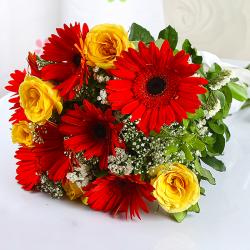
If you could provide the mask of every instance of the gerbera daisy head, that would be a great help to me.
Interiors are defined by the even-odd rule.
[[[17,164],[18,165],[16,178],[18,181],[18,183],[22,185],[24,189],[28,190],[32,190],[40,181],[41,174],[44,173],[48,174],[49,179],[53,180],[55,182],[61,181],[64,182],[67,173],[72,171],[71,161],[64,153],[63,135],[59,132],[58,128],[55,124],[51,123],[46,123],[45,125],[37,127],[34,132],[35,132],[34,144],[31,148],[23,146],[18,149],[15,156],[18,161]]]
[[[126,215],[130,214],[131,219],[136,216],[140,219],[139,211],[141,208],[144,212],[148,212],[148,209],[145,200],[152,202],[156,199],[152,195],[153,188],[150,183],[142,181],[140,175],[125,175],[123,176],[109,175],[97,179],[84,188],[85,192],[86,191],[84,195],[88,198],[88,205],[94,210],[106,212],[110,212],[114,215],[121,213],[125,213]]]
[[[11,79],[5,87],[5,89],[11,92],[13,92],[13,94],[9,100],[9,102],[13,104],[14,105],[10,108],[13,109],[15,111],[12,115],[10,119],[10,120],[13,124],[23,120],[27,121],[28,120],[24,112],[24,110],[20,105],[19,88],[21,84],[24,80],[26,76],[26,70],[21,71],[17,70],[10,75]]]
[[[43,49],[43,53],[41,56],[41,58],[52,63],[47,65],[42,68],[42,78],[45,80],[53,80],[59,82],[59,84],[57,87],[60,91],[61,96],[65,97],[66,99],[70,99],[74,98],[75,94],[75,90],[81,88],[83,82],[87,82],[88,74],[88,69],[86,65],[86,62],[83,51],[84,42],[86,35],[88,32],[88,27],[85,23],[82,28],[78,22],[73,25],[71,23],[68,27],[65,23],[63,28],[58,28],[57,31],[58,35],[52,35],[48,40]]]
[[[108,156],[111,154],[115,155],[115,147],[124,147],[124,145],[119,138],[119,134],[123,126],[121,123],[117,123],[115,118],[113,117],[111,109],[108,109],[104,112],[100,109],[91,104],[86,99],[83,103],[83,109],[76,105],[74,110],[68,110],[66,114],[62,118],[62,123],[60,127],[60,131],[65,135],[70,137],[65,140],[65,146],[70,149],[76,152],[84,151],[84,155],[87,160],[95,156],[100,158],[100,168],[107,168]]]
[[[131,115],[131,121],[139,120],[138,128],[146,134],[153,130],[159,133],[161,128],[164,124],[169,125],[175,122],[180,122],[187,117],[187,112],[194,113],[199,107],[201,103],[197,94],[203,94],[207,90],[201,86],[207,84],[207,80],[202,78],[193,76],[201,65],[188,63],[189,56],[183,50],[174,55],[173,51],[169,45],[168,41],[164,41],[160,49],[152,41],[148,48],[143,42],[139,42],[139,52],[131,48],[126,53],[125,50],[115,63],[116,68],[110,72],[119,79],[110,80],[107,85],[108,100],[111,104],[113,110],[120,110],[123,115]]]

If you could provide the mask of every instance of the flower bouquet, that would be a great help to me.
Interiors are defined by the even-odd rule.
[[[13,73],[6,89],[14,93],[10,100],[14,112],[10,119],[12,123],[12,141],[20,145],[15,154],[17,161],[16,179],[23,189],[48,193],[53,198],[67,197],[71,200],[77,199],[94,210],[109,212],[113,215],[123,213],[131,218],[136,217],[140,218],[140,211],[149,212],[148,203],[155,202],[180,223],[188,213],[201,211],[198,204],[201,195],[205,195],[205,189],[201,186],[203,180],[215,185],[215,180],[208,167],[225,172],[225,166],[222,161],[215,158],[223,153],[225,142],[229,140],[230,133],[224,119],[228,116],[233,98],[244,102],[247,98],[246,86],[231,76],[230,72],[215,64],[209,69],[202,64],[202,58],[186,39],[177,49],[178,33],[170,26],[160,31],[158,39],[154,39],[149,31],[137,24],[133,23],[128,34],[122,26],[114,24],[104,24],[98,25],[89,30],[87,24],[74,23],[57,29],[57,34],[52,34],[44,46],[41,56],[30,52],[27,57],[29,69],[21,71],[17,70]]]

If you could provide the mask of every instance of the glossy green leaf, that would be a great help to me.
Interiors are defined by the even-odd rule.
[[[200,194],[204,196],[205,196],[205,188],[201,187],[200,188]]]
[[[172,214],[173,218],[178,222],[179,222],[179,223],[183,221],[187,215],[187,211],[182,211],[184,212],[174,213]]]
[[[192,62],[196,64],[201,64],[203,59],[202,56],[198,56],[197,54],[197,50],[194,48],[192,48],[192,46],[189,40],[187,39],[183,42],[182,49],[184,50],[189,54],[191,55]]]
[[[218,98],[220,102],[221,108],[224,108],[226,100],[225,96],[222,92],[217,90],[218,91],[214,91],[214,95]]]
[[[158,38],[162,38],[163,39],[168,40],[169,43],[171,48],[174,50],[176,48],[178,41],[178,34],[175,29],[171,26],[166,27],[165,29],[161,30],[158,36]]]
[[[225,146],[225,139],[223,135],[217,134],[216,137],[216,143],[214,144],[214,148],[215,152],[219,153],[217,154],[222,154],[224,150]]]
[[[129,39],[131,41],[142,41],[147,44],[154,40],[153,36],[152,36],[148,30],[138,24],[134,23],[131,26],[130,30]]]
[[[214,157],[212,157],[208,156],[200,159],[206,164],[210,166],[214,169],[221,172],[226,171],[226,168],[223,162]]]
[[[250,98],[248,98],[242,106],[241,109],[245,109],[250,107]]]
[[[169,145],[166,149],[165,153],[166,155],[170,155],[177,152],[179,149],[180,148],[176,145],[172,144],[173,145]]]
[[[216,183],[215,179],[212,175],[210,171],[202,167],[198,160],[196,160],[195,163],[195,168],[196,170],[203,179],[207,180],[210,184],[215,185]]]
[[[211,130],[217,134],[224,134],[225,130],[224,124],[218,124],[211,120],[211,121],[208,122],[209,127]]]
[[[229,89],[230,88],[232,95],[233,98],[239,101],[246,101],[248,98],[247,87],[245,85],[241,85],[233,82],[230,82],[228,85]]]
[[[194,158],[191,151],[187,145],[185,144],[184,144],[181,146],[181,150],[184,152],[185,156],[188,161],[192,161]]]
[[[199,213],[200,212],[200,208],[198,203],[196,203],[196,204],[191,206],[188,210],[188,212],[192,212]]]

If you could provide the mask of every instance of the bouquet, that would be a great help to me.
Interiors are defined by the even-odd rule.
[[[140,217],[140,211],[149,212],[148,203],[157,202],[161,208],[179,222],[190,212],[200,212],[199,203],[200,196],[205,194],[205,190],[202,186],[203,180],[215,185],[215,180],[210,171],[210,167],[218,171],[225,171],[225,165],[217,157],[223,153],[226,141],[230,139],[230,133],[224,120],[229,114],[232,99],[243,101],[247,99],[246,85],[243,84],[228,71],[215,64],[210,69],[202,63],[202,58],[188,40],[178,45],[178,33],[170,26],[162,30],[156,40],[149,31],[134,22],[128,33],[121,25],[105,24],[98,25],[89,30],[87,24],[75,23],[58,28],[48,39],[40,56],[30,52],[27,57],[28,69],[22,71],[18,70],[11,74],[11,79],[5,88],[13,93],[10,100],[14,112],[11,117],[13,143],[19,143],[15,156],[17,160],[16,179],[24,190],[45,192],[54,198],[67,197],[71,200],[77,200],[95,210],[109,212],[113,215],[124,214],[129,218]]]

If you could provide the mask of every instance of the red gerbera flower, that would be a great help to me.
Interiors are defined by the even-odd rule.
[[[72,170],[70,159],[64,154],[63,136],[59,133],[58,129],[55,125],[47,123],[47,124],[37,129],[36,132],[42,140],[42,143],[36,143],[34,148],[21,147],[17,151],[15,157],[19,160],[17,163],[18,166],[17,171],[17,177],[18,183],[22,185],[25,190],[30,190],[34,188],[40,181],[40,175],[43,173],[48,172],[48,177],[55,182],[60,181],[64,181],[67,173]]]
[[[75,97],[75,88],[81,88],[84,81],[87,81],[88,74],[88,70],[83,52],[83,45],[88,29],[87,23],[83,25],[82,30],[79,23],[75,23],[74,25],[70,24],[70,26],[64,25],[64,28],[58,28],[57,31],[58,35],[52,35],[48,40],[50,41],[45,44],[43,53],[44,54],[40,56],[45,60],[52,62],[51,64],[47,65],[42,68],[42,78],[45,80],[53,80],[61,83],[56,87],[60,90],[60,95],[66,98],[71,99]]]
[[[207,80],[203,78],[193,76],[200,67],[200,65],[188,63],[189,55],[182,50],[175,55],[169,45],[168,41],[164,41],[160,49],[156,47],[155,43],[151,42],[148,48],[143,42],[139,42],[139,52],[131,48],[127,52],[123,52],[121,57],[119,57],[115,63],[116,68],[110,72],[119,79],[109,81],[107,86],[108,98],[113,110],[120,110],[122,114],[131,114],[131,121],[139,120],[138,128],[148,135],[152,129],[159,133],[161,128],[164,124],[169,125],[175,121],[180,122],[187,117],[187,112],[194,113],[197,108],[201,105],[198,95],[206,92],[206,89],[201,86],[207,84]]]
[[[21,71],[17,70],[15,72],[10,75],[12,79],[8,82],[8,85],[4,88],[7,90],[14,93],[10,99],[9,100],[10,103],[13,103],[13,106],[11,108],[16,112],[11,116],[10,120],[13,124],[16,123],[17,123],[22,120],[27,120],[27,117],[25,116],[23,108],[20,106],[19,89],[20,84],[23,82],[26,75],[26,71],[25,70]]]
[[[139,210],[141,209],[147,213],[148,209],[144,199],[151,202],[156,199],[152,196],[153,187],[149,183],[142,181],[140,175],[127,175],[123,176],[109,175],[97,179],[88,185],[84,188],[85,192],[85,196],[88,197],[88,204],[92,209],[105,212],[110,212],[114,215],[121,213],[125,213],[127,218],[129,212],[131,219],[136,215],[140,220]]]
[[[62,123],[60,127],[60,131],[65,135],[70,136],[70,138],[65,141],[65,147],[70,149],[75,152],[79,152],[84,151],[84,155],[87,160],[95,156],[100,157],[100,168],[103,169],[107,167],[108,160],[108,156],[111,154],[115,155],[115,147],[124,147],[123,143],[119,139],[119,134],[123,126],[121,123],[115,123],[115,119],[112,115],[112,110],[108,109],[104,112],[96,107],[92,104],[85,100],[83,103],[83,109],[76,105],[74,110],[68,110],[66,114],[62,118]]]

